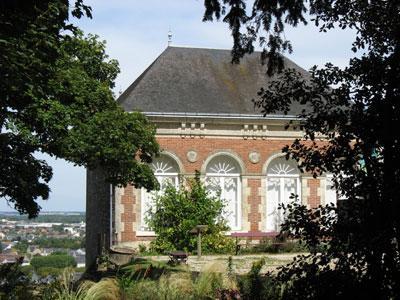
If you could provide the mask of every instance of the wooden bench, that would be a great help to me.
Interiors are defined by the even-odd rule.
[[[181,262],[186,263],[188,258],[188,254],[186,252],[182,251],[174,251],[169,253],[170,263],[174,264],[183,263]]]
[[[237,255],[240,249],[239,238],[274,238],[280,234],[277,232],[235,232],[231,233],[231,237],[234,237],[236,240],[236,245],[235,254]]]

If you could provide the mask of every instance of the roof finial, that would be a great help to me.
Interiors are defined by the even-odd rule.
[[[171,29],[169,29],[168,34],[168,46],[170,46],[172,42],[172,33]]]

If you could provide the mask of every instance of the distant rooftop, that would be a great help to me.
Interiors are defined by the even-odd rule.
[[[262,65],[260,61],[260,51],[245,56],[238,65],[231,63],[231,50],[207,49],[169,46],[125,91],[117,100],[126,111],[138,110],[144,112],[148,112],[212,114],[255,114],[260,113],[255,109],[251,100],[257,97],[257,92],[272,79],[266,75],[266,65]],[[284,62],[286,68],[293,68],[304,74],[308,73],[289,59],[285,58]],[[300,112],[300,107],[293,106],[289,114],[294,115]],[[283,114],[279,112],[275,114]]]

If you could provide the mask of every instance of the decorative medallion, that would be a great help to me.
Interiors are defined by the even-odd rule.
[[[192,163],[196,162],[198,158],[198,155],[196,151],[192,150],[191,150],[189,151],[188,151],[186,156],[187,156],[188,161]]]
[[[253,152],[250,152],[248,157],[249,157],[250,162],[252,162],[254,164],[258,163],[260,160],[260,153],[255,151],[251,151]]]

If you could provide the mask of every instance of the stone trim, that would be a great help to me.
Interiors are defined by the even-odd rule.
[[[234,159],[239,165],[241,169],[240,175],[245,173],[246,171],[245,165],[240,156],[235,152],[229,149],[218,149],[208,155],[201,167],[201,171],[200,171],[202,175],[206,175],[206,168],[210,161],[214,158],[218,156],[223,156],[225,155],[230,157]]]

